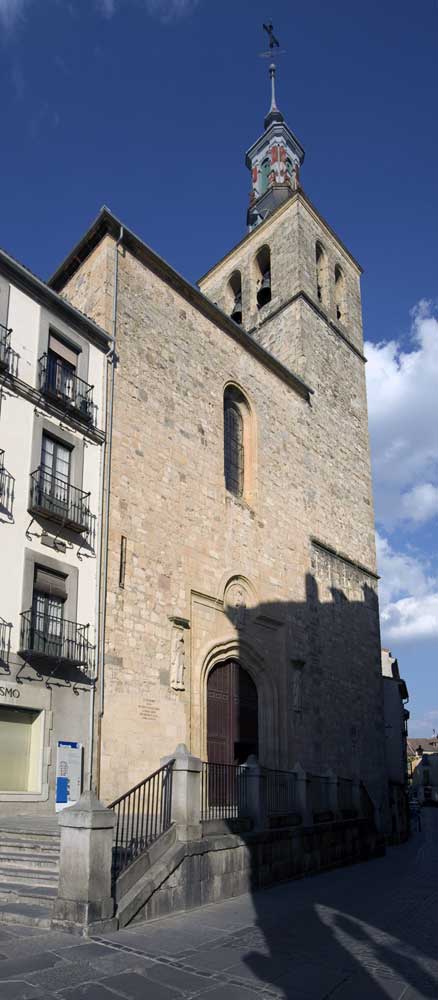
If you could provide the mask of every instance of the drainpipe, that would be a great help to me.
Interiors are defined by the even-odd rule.
[[[97,559],[95,606],[96,638],[96,666],[98,670],[100,655],[100,613],[101,591],[103,520],[104,476],[106,465],[107,444],[106,435],[102,447],[99,480],[99,496],[98,509],[101,513],[99,532]],[[94,718],[97,677],[97,672],[90,693],[89,725],[88,742],[88,773],[87,790],[91,790],[93,782],[93,762],[95,722]],[[107,421],[106,417],[107,411],[107,367],[112,359],[113,347],[105,353],[105,375],[103,387],[102,412],[105,413],[105,431]]]
[[[101,721],[104,714],[104,685],[106,608],[108,565],[109,519],[112,449],[112,436],[116,361],[117,306],[118,300],[118,249],[123,240],[124,229],[121,225],[119,236],[115,244],[114,253],[113,302],[112,329],[112,347],[106,356],[111,365],[109,388],[106,394],[106,412],[104,466],[103,474],[101,478],[100,509],[102,513],[102,527],[100,537],[98,564],[98,596],[97,671],[99,690],[98,755],[97,762],[97,791],[99,795],[100,779]],[[92,762],[94,735],[94,715],[95,685],[93,685],[90,714],[91,712],[90,727],[92,734],[90,744],[90,789],[91,787]]]

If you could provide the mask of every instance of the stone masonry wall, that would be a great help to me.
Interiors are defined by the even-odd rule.
[[[297,344],[303,373],[315,391],[310,405],[286,383],[208,319],[160,275],[126,251],[119,258],[118,332],[110,532],[105,711],[102,728],[102,797],[110,799],[135,784],[181,741],[206,758],[206,678],[210,667],[229,656],[237,657],[255,680],[259,693],[260,758],[269,766],[293,766],[298,757],[307,769],[320,770],[329,762],[336,773],[347,777],[356,767],[377,796],[383,785],[383,734],[381,730],[381,687],[374,675],[380,658],[374,572],[375,563],[363,363],[302,301],[290,307],[280,341]],[[228,382],[240,387],[250,406],[252,483],[251,497],[239,501],[225,490],[223,470],[223,391]],[[372,571],[345,582],[342,602],[327,584],[327,567],[315,553],[312,537]],[[89,315],[102,307],[87,260],[64,292]],[[185,669],[183,690],[170,687],[174,623],[171,618],[184,619]],[[114,243],[107,238],[94,252],[93,266],[110,287]],[[125,588],[119,586],[121,535],[128,539]],[[245,606],[238,614],[230,596],[236,585],[242,590]],[[297,201],[286,206],[296,230]],[[276,261],[277,273],[289,274],[287,264]],[[352,766],[352,739],[357,753]],[[278,226],[287,214],[279,212]]]

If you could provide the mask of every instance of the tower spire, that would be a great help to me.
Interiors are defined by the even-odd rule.
[[[286,124],[284,117],[277,105],[276,90],[276,64],[273,52],[281,53],[279,43],[273,32],[273,23],[263,24],[263,28],[270,38],[268,51],[260,54],[270,59],[269,70],[271,97],[270,108],[264,120],[264,134],[251,146],[246,155],[246,165],[250,169],[252,181],[250,199],[250,205],[247,218],[248,226],[250,230],[259,224],[283,202],[292,196],[299,186],[299,170],[304,158],[304,150],[298,140]]]
[[[269,111],[264,120],[264,126],[265,130],[274,122],[284,122],[284,117],[277,107],[275,87],[276,79],[276,65],[273,61],[269,67],[269,72],[271,84],[271,103]]]

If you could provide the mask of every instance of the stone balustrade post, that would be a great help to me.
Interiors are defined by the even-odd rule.
[[[61,830],[60,871],[57,897],[55,901],[52,926],[64,930],[85,935],[110,931],[117,928],[117,922],[114,916],[114,901],[111,894],[112,849],[115,813],[104,806],[92,791],[85,791],[74,805],[63,810],[57,819]]]
[[[358,816],[362,815],[361,814],[361,809],[362,805],[361,800],[361,788],[359,779],[353,779],[352,786],[352,801],[353,809],[357,811]]]
[[[296,797],[298,812],[301,814],[303,826],[308,826],[313,825],[313,816],[311,808],[309,792],[309,780],[305,771],[298,761],[292,769],[296,776]]]
[[[245,770],[246,778],[247,797],[246,806],[244,810],[245,814],[253,821],[254,829],[266,829],[267,824],[266,805],[263,783],[265,779],[256,756],[252,754],[242,766]]]
[[[329,768],[325,770],[325,771],[323,776],[328,779],[328,808],[330,812],[332,812],[335,817],[338,815],[339,809],[338,780],[337,775]]]
[[[201,812],[201,777],[202,763],[200,759],[190,754],[185,744],[179,744],[173,754],[161,758],[161,766],[173,760],[171,820],[176,825],[177,837],[181,842],[202,839]]]

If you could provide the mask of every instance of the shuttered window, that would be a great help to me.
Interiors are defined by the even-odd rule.
[[[55,354],[64,361],[76,369],[78,358],[78,352],[76,351],[61,340],[54,334],[50,332],[49,339],[49,351]]]

